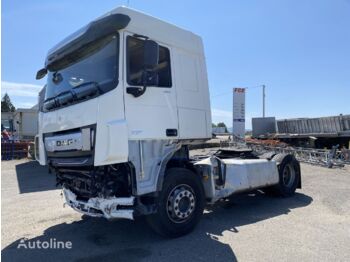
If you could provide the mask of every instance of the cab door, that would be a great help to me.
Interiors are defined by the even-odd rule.
[[[125,67],[124,74],[124,86],[125,112],[129,135],[129,139],[133,140],[156,139],[175,139],[178,135],[178,115],[176,105],[176,93],[173,74],[171,54],[171,49],[170,47],[158,42],[159,46],[159,61],[155,71],[158,79],[151,86],[147,86],[145,91],[140,97],[130,93],[131,89],[139,88],[143,87],[142,75],[144,66],[143,67],[144,48],[145,38],[135,36],[132,33],[124,32],[124,63]]]

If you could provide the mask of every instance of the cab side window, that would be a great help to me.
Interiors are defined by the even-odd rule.
[[[128,36],[127,39],[127,84],[135,86],[141,86],[142,84],[143,61],[144,45],[144,40],[130,36]],[[158,74],[158,83],[157,87],[171,87],[172,85],[171,75],[170,58],[170,53],[169,49],[163,46],[159,46],[159,61],[157,66],[155,70]]]

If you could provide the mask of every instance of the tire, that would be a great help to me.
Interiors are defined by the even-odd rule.
[[[175,238],[187,234],[193,230],[198,223],[203,213],[205,202],[205,196],[203,187],[199,177],[189,170],[182,168],[171,168],[166,171],[162,190],[156,201],[157,209],[157,213],[151,215],[147,217],[147,221],[152,228],[154,230],[159,234],[166,237]]]
[[[295,194],[296,189],[300,183],[301,176],[300,171],[300,165],[298,160],[296,160],[294,156],[290,154],[278,154],[273,157],[272,161],[273,159],[275,162],[276,160],[279,174],[279,184],[271,188],[274,192],[283,197],[289,197]]]

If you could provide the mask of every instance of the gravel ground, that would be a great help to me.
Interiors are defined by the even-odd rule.
[[[55,188],[54,174],[48,174],[46,168],[40,167],[37,163],[23,160],[2,162],[2,233],[2,261],[214,261],[350,261],[350,168],[330,169],[302,164],[302,179],[303,187],[294,197],[285,199],[270,197],[258,192],[234,197],[231,201],[223,202],[206,211],[201,221],[193,233],[177,239],[165,239],[152,232],[141,218],[135,221],[122,220],[111,222],[101,219],[84,217],[67,207],[63,207],[61,191]],[[71,241],[72,249],[34,249],[16,248],[24,237],[33,241]]]

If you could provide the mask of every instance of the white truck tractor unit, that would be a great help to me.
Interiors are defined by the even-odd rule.
[[[203,213],[205,205],[212,204],[233,194],[263,188],[276,192],[284,196],[290,196],[301,186],[300,165],[292,155],[272,155],[260,158],[249,149],[222,149],[213,154],[197,157],[189,157],[189,146],[202,143],[211,138],[211,113],[204,51],[201,38],[193,33],[129,8],[119,7],[90,23],[65,39],[48,52],[44,68],[38,71],[37,80],[47,75],[47,84],[39,99],[40,108],[39,119],[39,134],[37,138],[38,161],[55,172],[58,184],[62,186],[66,203],[75,210],[89,216],[116,219],[120,218],[133,219],[137,216],[146,215],[150,225],[160,234],[173,237],[188,233],[195,227]]]

